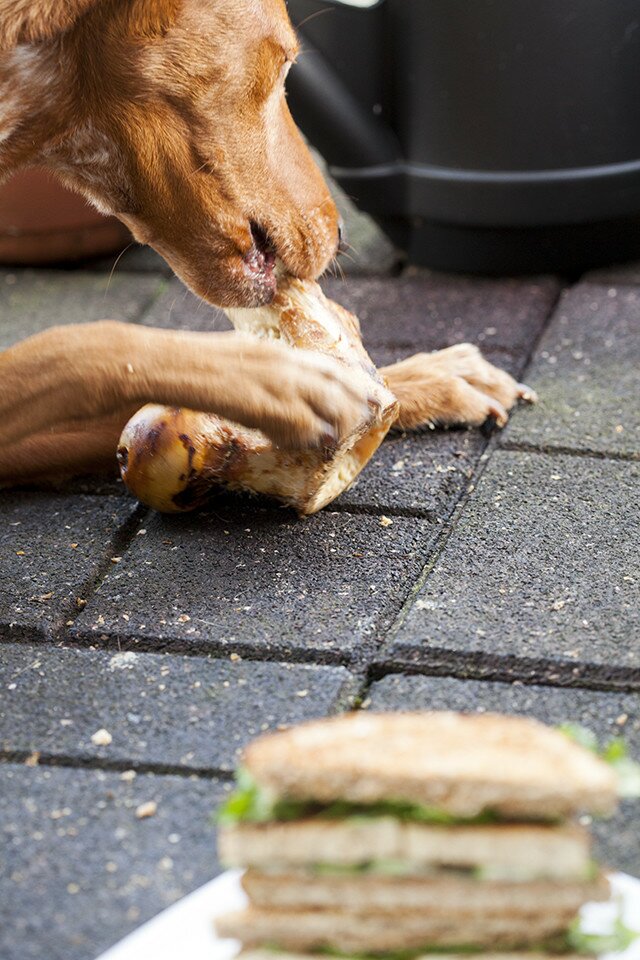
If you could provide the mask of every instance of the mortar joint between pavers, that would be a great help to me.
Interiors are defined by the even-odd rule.
[[[141,522],[150,511],[141,504],[137,504],[130,515],[118,528],[111,539],[105,551],[103,560],[98,565],[93,575],[78,587],[78,596],[85,600],[95,594],[113,566],[113,557],[123,554],[129,549]],[[52,637],[56,640],[66,642],[69,636],[69,630],[68,621],[75,620],[79,613],[76,600],[69,599],[62,609],[62,625],[52,630]]]
[[[378,517],[383,511],[386,516],[407,519],[420,519],[435,523],[439,520],[437,513],[432,509],[424,509],[408,507],[400,507],[383,503],[378,504],[368,503],[343,505],[337,502],[331,505],[331,511],[347,515],[360,516],[369,516]]]
[[[430,648],[429,659],[422,662],[413,662],[400,659],[378,660],[371,664],[369,675],[371,683],[392,675],[406,675],[444,677],[461,680],[499,682],[529,686],[543,685],[549,687],[583,689],[597,691],[636,694],[640,692],[640,668],[606,668],[590,663],[560,662],[540,659],[499,656],[493,657],[474,653],[467,655],[459,654],[440,648]]]
[[[196,657],[210,656],[214,659],[224,659],[235,653],[246,661],[275,662],[286,664],[303,664],[319,666],[339,666],[350,667],[351,651],[311,649],[300,647],[282,647],[273,642],[267,650],[242,641],[213,640],[206,638],[183,640],[172,637],[161,637],[150,635],[139,635],[128,632],[110,633],[108,628],[95,633],[88,629],[79,629],[74,626],[63,640],[66,647],[78,649],[94,648],[108,651],[149,653]]]
[[[235,775],[232,770],[216,767],[185,767],[173,764],[147,763],[131,760],[114,760],[102,757],[81,758],[69,756],[65,754],[52,754],[44,751],[38,754],[37,767],[61,767],[69,769],[83,769],[122,773],[133,769],[139,775],[150,774],[161,776],[178,776],[185,779],[221,780],[232,783]],[[24,763],[32,758],[32,752],[21,750],[0,750],[0,763]]]
[[[640,452],[630,452],[587,450],[567,446],[538,444],[521,441],[513,441],[507,438],[500,444],[500,450],[544,455],[571,456],[583,459],[604,460],[627,462],[640,462]]]

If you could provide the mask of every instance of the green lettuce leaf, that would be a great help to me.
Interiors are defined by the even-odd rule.
[[[240,768],[237,774],[235,790],[220,807],[215,818],[218,824],[227,825],[243,822],[259,823],[270,822],[283,822],[312,817],[324,819],[366,819],[384,817],[392,817],[403,820],[442,825],[464,824],[485,824],[497,822],[499,818],[489,810],[473,818],[463,819],[455,817],[441,810],[409,802],[389,800],[370,804],[357,804],[346,801],[337,801],[327,804],[291,799],[275,799],[265,792],[245,769]]]
[[[215,821],[220,825],[230,825],[240,822],[265,822],[272,819],[273,802],[257,784],[251,775],[243,768],[239,768],[236,774],[236,788],[222,804],[215,815]]]
[[[635,931],[627,926],[619,914],[614,923],[612,931],[607,934],[600,934],[588,933],[581,929],[580,917],[576,919],[569,929],[566,936],[568,946],[578,953],[591,954],[597,955],[624,951],[630,947],[634,941],[640,937],[640,931]]]
[[[613,768],[618,778],[618,793],[621,798],[640,798],[640,764],[630,757],[627,745],[622,737],[613,738],[606,746],[601,747],[594,733],[590,730],[577,724],[567,723],[559,726],[557,729],[576,743],[594,753]]]

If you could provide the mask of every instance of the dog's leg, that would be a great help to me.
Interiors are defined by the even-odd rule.
[[[137,405],[105,417],[82,421],[73,421],[55,428],[35,434],[3,448],[0,454],[0,487],[9,485],[17,479],[23,482],[50,480],[54,482],[87,474],[118,475],[118,468],[115,454],[119,438],[126,423],[137,410]]]
[[[258,427],[280,445],[300,449],[326,445],[331,439],[347,434],[358,421],[367,401],[349,381],[349,372],[325,357],[299,353],[275,343],[233,333],[193,333],[140,327],[109,320],[92,324],[52,328],[0,353],[0,477],[18,479],[33,475],[33,468],[41,465],[49,454],[63,472],[69,461],[90,467],[92,454],[102,461],[120,420],[126,422],[125,410],[131,412],[149,401],[215,413],[249,427]],[[74,434],[86,449],[73,451]],[[76,422],[70,431],[63,427]]]
[[[534,403],[537,398],[533,391],[484,359],[477,347],[470,344],[460,344],[432,353],[421,353],[380,370],[401,405],[395,427],[399,429],[410,430],[424,426],[465,424],[479,426],[489,418],[494,418],[498,426],[504,426],[508,419],[508,412],[519,399]]]

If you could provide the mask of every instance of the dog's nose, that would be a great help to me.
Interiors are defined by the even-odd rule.
[[[341,217],[338,223],[338,243],[337,248],[339,253],[343,253],[347,251],[348,245],[344,237],[344,222]]]

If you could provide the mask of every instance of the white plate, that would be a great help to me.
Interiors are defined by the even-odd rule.
[[[209,960],[231,960],[239,946],[236,941],[219,939],[215,934],[213,921],[216,916],[228,911],[240,909],[245,905],[246,899],[240,885],[241,871],[228,871],[184,898],[145,924],[100,956],[97,960]],[[630,927],[640,929],[640,880],[618,873],[610,876],[614,900],[620,900],[624,905],[624,920]],[[612,917],[616,912],[616,906],[612,902],[603,904],[590,904],[583,908],[583,928],[589,932],[604,933],[609,931]],[[608,955],[619,960],[640,960],[640,941],[623,953]]]

